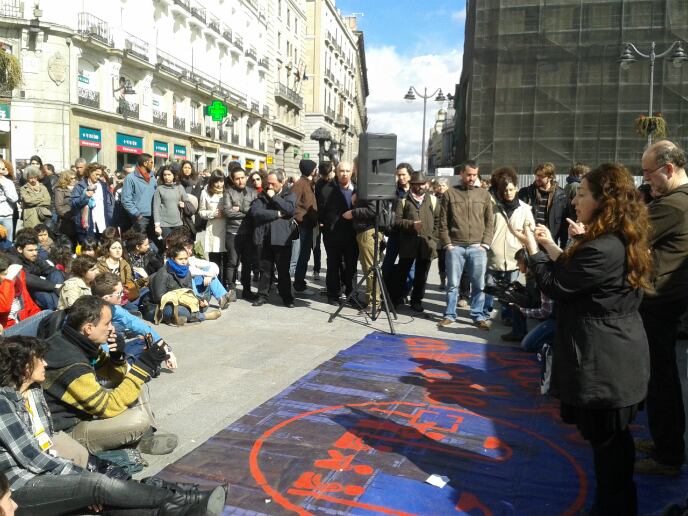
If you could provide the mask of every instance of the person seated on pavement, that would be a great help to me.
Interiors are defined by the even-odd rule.
[[[58,293],[64,282],[64,277],[63,273],[47,262],[38,257],[38,240],[34,230],[26,228],[18,231],[16,235],[14,248],[9,255],[12,261],[23,266],[28,290],[36,304],[43,310],[55,310],[58,302]]]
[[[150,326],[141,319],[132,314],[119,305],[119,299],[122,295],[123,287],[120,279],[117,275],[107,272],[97,276],[92,283],[92,289],[93,295],[103,299],[110,304],[112,311],[112,321],[118,335],[122,335],[125,339],[127,335],[135,335],[139,339],[144,339],[146,335],[150,334],[152,342],[156,344],[163,341],[162,337]],[[172,352],[171,347],[165,343],[165,348],[169,356],[164,365],[169,369],[174,371],[177,367],[177,361],[176,357]],[[127,355],[131,355],[127,346]]]
[[[33,301],[26,287],[25,272],[20,264],[12,264],[7,255],[0,253],[0,329],[4,336],[19,335],[36,336],[38,325],[41,320],[53,312],[49,310],[42,311]]]
[[[98,257],[98,253],[99,247],[98,241],[92,237],[87,237],[83,242],[79,243],[76,247],[76,254],[79,255],[83,254],[95,257]]]
[[[48,226],[43,223],[38,224],[33,228],[36,233],[38,240],[38,249],[40,259],[48,260],[50,251],[54,244],[53,240],[50,236],[50,232]]]
[[[225,486],[219,486],[209,491],[200,491],[187,484],[171,484],[158,479],[147,479],[140,482],[128,480],[125,471],[115,467],[108,470],[108,475],[85,470],[62,455],[59,435],[54,432],[54,425],[40,385],[46,380],[46,344],[39,339],[28,337],[12,337],[0,340],[0,497],[0,512],[9,515],[18,504],[17,515],[45,516],[99,512],[124,515],[193,514],[219,515],[223,510],[227,494]],[[7,496],[8,489],[12,489],[15,505]]]
[[[167,250],[168,257],[163,267],[150,278],[150,297],[155,304],[160,305],[163,301],[166,294],[179,289],[189,289],[193,291],[193,282],[188,263],[189,254],[183,244],[178,244]],[[188,322],[198,322],[206,320],[213,320],[219,318],[221,314],[220,310],[208,309],[208,301],[204,299],[198,299],[199,310],[193,312],[183,305],[178,305],[178,315],[175,321],[174,308],[171,303],[167,303],[162,308],[162,321],[168,324],[182,325]]]
[[[528,256],[523,248],[516,252],[515,258],[520,272],[526,276],[526,288],[530,298],[537,298],[532,300],[531,306],[519,306],[515,304],[510,305],[512,312],[512,331],[501,336],[502,340],[521,343],[521,349],[538,352],[544,344],[553,342],[556,322],[553,300],[539,290],[534,276],[527,266]],[[540,321],[532,330],[528,331],[527,322],[528,317]]]
[[[133,271],[130,263],[123,257],[124,247],[122,240],[118,238],[114,238],[110,240],[103,241],[100,247],[100,258],[98,258],[98,269],[102,272],[111,272],[119,276],[124,286],[124,293],[120,304],[130,311],[138,311],[138,306],[137,301],[140,295],[139,289],[134,279]]]
[[[75,258],[71,266],[71,272],[72,276],[65,281],[61,289],[57,309],[64,309],[68,308],[80,297],[84,295],[91,295],[90,285],[93,280],[100,272],[97,266],[97,259],[91,256],[85,255],[80,255]]]
[[[13,245],[12,241],[8,238],[8,234],[7,230],[4,226],[0,225],[0,251],[7,251],[12,249]],[[0,164],[2,161],[0,158]]]
[[[127,252],[128,260],[132,267],[135,279],[140,287],[147,286],[148,277],[161,268],[163,264],[162,260],[159,255],[152,250],[147,235],[132,228],[124,233],[123,238]]]
[[[150,346],[129,368],[124,351],[124,339],[117,339],[112,320],[112,310],[109,303],[95,296],[82,296],[72,306],[60,331],[46,340],[49,347],[45,357],[47,364],[46,396],[56,431],[64,431],[93,453],[138,444],[140,452],[154,454],[169,454],[177,445],[177,437],[172,434],[157,432],[145,385],[162,362],[169,358],[163,344]],[[99,377],[110,381],[110,388],[103,387],[99,382]]]

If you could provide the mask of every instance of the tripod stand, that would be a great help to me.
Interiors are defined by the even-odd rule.
[[[380,200],[375,200],[374,244],[373,264],[360,280],[352,291],[345,300],[341,301],[339,307],[330,317],[328,321],[331,323],[340,313],[346,304],[350,303],[351,299],[361,308],[362,308],[354,298],[360,286],[366,283],[367,280],[372,277],[372,300],[370,317],[373,322],[377,319],[384,308],[389,324],[391,334],[396,334],[390,311],[396,321],[397,316],[394,306],[391,302],[387,290],[382,274],[380,265],[379,226]],[[378,287],[380,290],[380,305],[378,307],[377,292]]]

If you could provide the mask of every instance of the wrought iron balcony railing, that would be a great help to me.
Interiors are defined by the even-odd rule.
[[[99,109],[100,107],[100,94],[98,91],[87,89],[88,88],[77,87],[78,104]]]
[[[87,12],[82,12],[78,14],[78,32],[82,35],[87,36],[107,46],[112,47],[113,45],[113,37],[108,23]]]

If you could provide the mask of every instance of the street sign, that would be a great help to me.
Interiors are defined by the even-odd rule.
[[[228,111],[227,106],[223,102],[218,100],[214,100],[210,106],[206,106],[206,116],[210,116],[214,122],[222,122],[227,115]]]

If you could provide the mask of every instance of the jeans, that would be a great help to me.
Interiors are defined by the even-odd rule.
[[[205,317],[202,311],[192,313],[189,309],[184,306],[178,305],[178,315],[186,317],[188,321],[189,320],[195,317],[200,321],[204,321]],[[173,323],[173,307],[171,304],[167,304],[163,309],[163,313],[162,317],[163,321],[167,324]]]
[[[504,271],[488,269],[486,274],[485,285],[495,285],[498,280],[510,283],[516,281],[519,275],[519,270],[508,271]],[[489,294],[485,294],[484,313],[486,319],[489,319],[494,305],[494,297]],[[507,305],[501,303],[501,319],[511,318],[511,309],[509,309]]]
[[[300,226],[299,229],[299,239],[292,241],[292,249],[290,269],[290,275],[293,275],[294,290],[301,291],[306,289],[305,277],[312,247],[313,247],[313,228]]]
[[[98,473],[83,472],[78,474],[62,475],[54,475],[48,474],[36,476],[21,488],[11,493],[19,508],[16,515],[47,516],[89,512],[88,507],[94,505],[102,505],[107,509],[116,510],[149,508],[150,512],[126,511],[131,514],[158,514],[158,508],[171,496],[168,490],[131,481],[113,479]]]
[[[55,291],[40,291],[34,290],[30,292],[31,296],[39,307],[43,310],[56,310],[59,298]],[[46,276],[46,280],[55,284],[61,284],[65,282],[64,274],[60,271],[56,269]]]
[[[208,286],[204,286],[204,276],[195,276],[192,285],[195,294],[199,297],[205,297],[205,294],[209,291],[214,298],[219,301],[223,296],[227,294],[227,291],[219,280],[215,277],[213,278]]]
[[[444,319],[455,320],[460,280],[465,266],[471,285],[470,311],[471,317],[474,322],[485,320],[483,309],[484,305],[484,293],[485,275],[487,263],[487,251],[479,245],[470,246],[454,246],[451,250],[447,250],[446,256],[447,278],[446,306],[444,314]]]
[[[3,336],[5,337],[18,336],[16,335],[35,337],[37,336],[39,325],[42,320],[54,312],[51,310],[44,310],[7,328],[3,332]]]
[[[521,348],[526,351],[531,351],[535,352],[539,351],[544,344],[553,342],[556,326],[556,318],[549,318],[537,324],[538,325],[525,335],[521,343]],[[512,326],[512,333],[517,334]]]
[[[676,356],[676,344],[679,321],[686,308],[686,301],[677,300],[673,302],[660,302],[654,301],[642,303],[639,311],[642,318],[649,345],[650,363],[650,377],[646,401],[649,429],[656,448],[655,457],[659,463],[678,465],[683,464],[685,455],[684,435],[686,427],[681,385]]]
[[[10,215],[5,217],[0,217],[0,224],[6,229],[7,233],[7,241],[13,241],[13,217],[14,216]]]

